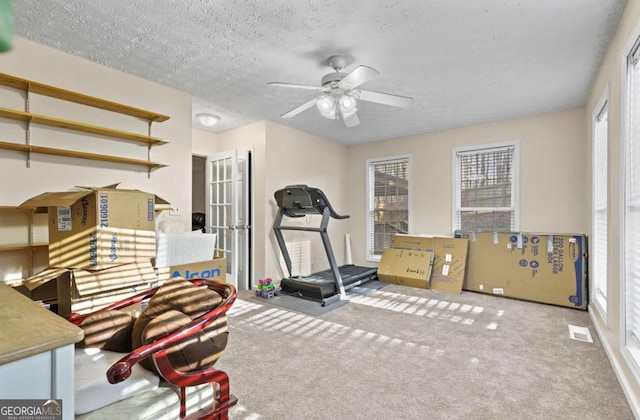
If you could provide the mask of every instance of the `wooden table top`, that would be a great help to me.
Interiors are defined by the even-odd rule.
[[[84,336],[83,330],[72,324],[63,318],[44,308],[10,287],[0,283],[0,365],[8,363],[54,349],[79,342]]]

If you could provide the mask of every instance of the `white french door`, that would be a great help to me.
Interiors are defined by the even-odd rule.
[[[251,254],[251,190],[251,156],[249,151],[233,150],[208,156],[206,162],[206,210],[207,232],[217,234],[217,248],[225,253],[227,268],[227,282],[232,284],[239,290],[248,290],[251,286]]]

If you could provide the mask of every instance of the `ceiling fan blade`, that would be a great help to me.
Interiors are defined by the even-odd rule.
[[[345,124],[346,127],[351,128],[356,126],[360,124],[359,117],[358,119],[357,113],[353,113],[352,115],[346,118],[345,119],[343,115],[343,120]]]
[[[378,71],[370,67],[360,65],[357,68],[347,75],[340,81],[339,86],[342,88],[347,87],[354,88],[370,80],[379,74]]]
[[[302,89],[320,91],[322,91],[322,87],[295,84],[276,82],[269,82],[271,83],[267,83],[267,85],[280,87],[284,87]]]
[[[315,98],[293,109],[282,115],[281,114],[281,118],[289,118],[294,116],[316,105],[318,98]]]
[[[398,107],[407,108],[411,106],[413,102],[413,98],[409,97],[376,92],[370,91],[358,90],[355,97],[361,100],[366,101],[384,104]]]

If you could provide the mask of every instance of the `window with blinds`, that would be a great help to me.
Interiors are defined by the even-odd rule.
[[[625,217],[622,231],[624,251],[624,298],[625,311],[623,315],[625,327],[625,348],[630,351],[638,365],[640,365],[640,312],[640,251],[640,188],[640,59],[639,44],[637,40],[628,57],[625,111],[627,133],[625,137],[624,146],[625,163],[624,168],[625,189],[624,202]]]
[[[608,258],[607,254],[608,226],[608,195],[607,191],[608,179],[608,105],[606,92],[599,102],[593,117],[593,157],[592,164],[593,190],[592,194],[593,220],[590,257],[592,262],[592,270],[591,274],[593,299],[601,313],[602,317],[606,320],[607,304],[607,275]]]
[[[396,233],[405,234],[409,233],[410,176],[410,156],[399,157],[371,160],[367,160],[367,199],[368,203],[367,216],[367,260],[379,261],[384,247],[390,247]]]
[[[518,226],[516,178],[517,170],[517,142],[503,145],[495,145],[477,146],[472,149],[454,149],[454,195],[456,203],[453,216],[454,230],[472,231],[479,232],[483,231],[506,232],[517,230]]]

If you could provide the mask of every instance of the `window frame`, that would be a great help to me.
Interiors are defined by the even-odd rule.
[[[513,217],[513,230],[518,232],[520,220],[519,204],[520,184],[519,180],[520,166],[519,140],[511,140],[513,141],[482,144],[453,148],[452,153],[452,219],[451,223],[453,232],[460,230],[462,226],[458,226],[458,212],[461,211],[461,180],[459,176],[460,170],[460,166],[459,153],[467,153],[476,151],[481,152],[493,149],[501,149],[511,147],[513,148],[512,165],[512,206],[514,214]]]
[[[407,228],[408,232],[412,232],[412,154],[403,154],[391,156],[367,159],[366,163],[365,172],[366,206],[365,215],[365,251],[366,261],[371,262],[380,262],[381,255],[374,255],[374,243],[370,242],[373,235],[370,229],[374,224],[370,222],[373,212],[373,200],[375,193],[369,188],[370,184],[370,170],[373,165],[383,163],[406,160],[407,164]]]
[[[591,250],[592,269],[590,271],[594,277],[593,288],[591,291],[595,308],[599,313],[604,324],[608,326],[608,273],[609,259],[607,251],[609,247],[605,244],[604,266],[604,279],[598,278],[598,272],[596,269],[595,264],[598,259],[597,252],[598,230],[596,224],[598,211],[604,210],[606,219],[605,232],[605,240],[608,244],[609,228],[608,220],[610,207],[609,202],[609,190],[608,186],[609,182],[608,146],[609,130],[608,116],[609,110],[609,86],[608,82],[594,108],[592,116],[592,197]],[[603,164],[606,176],[604,180],[604,186],[598,170],[599,158],[599,139],[597,134],[600,117],[606,109],[607,115],[607,134],[605,140],[606,158]],[[606,206],[602,209],[598,209],[597,197],[599,184],[604,188],[607,199]],[[599,294],[596,289],[597,285],[601,285],[607,290],[606,297]]]
[[[631,119],[629,114],[630,110],[630,97],[629,93],[631,73],[629,67],[629,59],[632,54],[636,54],[640,43],[640,25],[638,25],[622,50],[621,61],[621,108],[620,117],[621,121],[619,179],[620,185],[619,210],[619,217],[620,221],[618,230],[620,279],[619,296],[619,323],[620,327],[619,340],[620,351],[630,370],[635,379],[640,381],[640,347],[636,342],[634,346],[628,344],[627,300],[628,279],[626,266],[627,260],[626,232],[627,228],[627,200],[629,196],[627,174],[629,165],[627,160],[630,143],[630,129]]]

